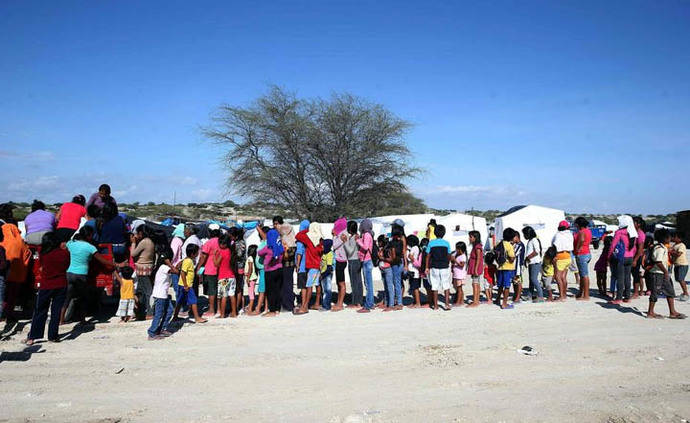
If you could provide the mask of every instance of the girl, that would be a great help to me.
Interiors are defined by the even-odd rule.
[[[366,289],[366,295],[363,307],[357,312],[364,313],[369,312],[374,306],[374,296],[373,277],[372,273],[374,265],[372,255],[374,247],[372,223],[369,219],[364,219],[359,226],[360,235],[355,235],[355,239],[359,250],[358,257],[362,267]]]
[[[558,301],[565,301],[567,297],[567,274],[571,260],[571,252],[573,249],[573,236],[569,229],[570,225],[568,221],[564,220],[559,223],[558,230],[552,241],[552,245],[556,248],[557,254],[553,263],[555,267],[554,279],[556,280],[559,288],[559,297]]]
[[[342,310],[346,292],[345,275],[345,271],[348,261],[347,254],[344,247],[347,240],[347,221],[345,218],[341,218],[335,221],[332,233],[333,235],[333,250],[336,262],[335,275],[338,291],[338,295],[336,305],[333,306],[331,310],[335,312]]]
[[[332,251],[333,240],[325,239],[327,240],[323,240],[323,253],[320,266],[320,283],[323,289],[323,293],[322,310],[327,311],[331,310],[332,300],[332,290],[331,285],[333,270],[334,255]]]
[[[384,287],[383,297],[377,305],[377,308],[381,308],[387,311],[388,305],[389,289],[392,293],[392,273],[390,263],[384,260],[384,251],[388,244],[388,240],[385,235],[381,234],[377,239],[378,253],[379,264],[378,265],[383,282],[383,289]]]
[[[246,279],[249,292],[249,302],[248,306],[244,311],[251,315],[254,307],[255,292],[255,288],[256,282],[258,277],[255,264],[257,256],[257,245],[253,244],[248,247],[247,254],[244,270],[244,274]]]
[[[259,251],[266,247],[266,240],[262,238],[262,240],[258,246],[257,253],[257,257],[255,261],[256,268],[258,272],[258,292],[259,294],[257,303],[254,309],[249,315],[257,315],[261,313],[261,309],[267,310],[267,306],[265,294],[266,289],[265,282],[264,257],[258,255],[258,251]],[[266,232],[271,228],[265,227],[261,228],[257,227],[260,234]]]
[[[452,274],[454,286],[456,290],[456,300],[454,305],[460,307],[464,304],[464,298],[463,285],[467,275],[467,270],[466,266],[467,260],[466,249],[467,251],[466,244],[461,241],[455,244],[456,249],[452,257]]]
[[[410,279],[410,290],[413,297],[413,303],[408,307],[413,308],[421,308],[420,293],[419,291],[420,285],[421,252],[419,246],[419,240],[417,236],[413,235],[409,235],[407,238],[407,252],[408,264],[407,268]]]
[[[394,223],[392,226],[392,237],[389,243],[388,253],[386,257],[389,261],[391,267],[393,283],[393,290],[394,296],[393,301],[390,305],[395,310],[403,310],[403,300],[402,291],[403,287],[402,282],[402,278],[403,266],[405,261],[404,252],[406,249],[403,226],[399,223]]]
[[[497,267],[495,263],[495,254],[491,251],[486,253],[484,259],[484,263],[485,263],[483,275],[484,279],[484,285],[483,287],[487,304],[491,305],[492,301],[493,287],[495,279],[496,279]]]
[[[555,271],[554,266],[554,261],[556,260],[557,252],[555,246],[550,246],[544,254],[542,266],[542,279],[543,287],[547,292],[547,299],[549,302],[553,301],[553,296],[551,287],[554,276]]]
[[[429,307],[429,301],[432,297],[431,298],[432,293],[431,286],[428,280],[426,265],[426,248],[429,243],[429,238],[423,238],[420,242],[419,246],[420,250],[421,258],[420,273],[421,285],[423,285],[426,291],[427,300],[427,304],[422,307]]]
[[[480,277],[483,271],[483,249],[481,243],[481,234],[477,231],[474,230],[469,232],[469,240],[472,247],[469,260],[467,273],[471,276],[473,292],[473,302],[467,307],[477,307],[480,303]]]
[[[608,299],[607,291],[606,286],[607,270],[607,266],[606,259],[607,261],[608,252],[611,246],[612,240],[612,236],[606,236],[604,239],[603,249],[601,255],[595,264],[594,269],[596,273],[598,291],[599,295],[603,297]]]
[[[229,235],[223,234],[219,239],[219,248],[215,251],[213,259],[217,270],[218,282],[218,290],[217,294],[220,299],[220,305],[219,310],[220,318],[225,318],[226,314],[227,298],[230,297],[231,309],[230,317],[237,317],[237,303],[235,294],[236,286],[235,272],[233,270],[232,240]]]
[[[345,234],[341,235],[344,249],[347,255],[349,276],[351,285],[352,295],[351,303],[347,308],[361,307],[363,304],[363,291],[361,275],[361,262],[359,258],[359,250],[355,236],[357,233],[357,222],[353,221],[349,221],[347,224],[347,235]]]
[[[280,293],[283,276],[282,273],[282,260],[284,249],[279,237],[279,232],[275,229],[270,229],[266,234],[266,246],[256,253],[264,259],[265,282],[268,310],[262,317],[272,317],[277,315],[280,311]]]

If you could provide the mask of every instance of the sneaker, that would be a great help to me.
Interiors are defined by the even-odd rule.
[[[679,297],[679,301],[686,302],[689,300],[690,300],[690,296],[688,295],[682,295]]]

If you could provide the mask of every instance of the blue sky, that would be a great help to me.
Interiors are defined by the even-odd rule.
[[[198,127],[207,123],[210,114],[221,102],[245,106],[275,83],[308,98],[345,90],[383,104],[415,125],[407,138],[417,163],[428,171],[410,187],[433,207],[461,209],[504,209],[517,204],[532,203],[562,208],[568,211],[666,213],[688,208],[687,172],[690,146],[690,1],[614,1],[348,2],[314,1],[256,2],[121,1],[43,2],[4,0],[0,7],[0,200],[65,202],[75,193],[91,194],[102,181],[110,183],[119,201],[171,201],[175,191],[178,201],[223,201],[223,171],[217,160],[222,152],[202,139]]]

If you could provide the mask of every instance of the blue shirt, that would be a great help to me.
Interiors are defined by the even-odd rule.
[[[426,253],[430,256],[430,260],[429,267],[438,269],[441,268],[449,268],[449,263],[448,256],[452,251],[449,243],[444,239],[437,239],[439,238],[430,241],[426,248]]]
[[[306,249],[304,244],[300,242],[296,242],[296,255],[300,255],[301,256],[299,269],[298,272],[301,273],[305,273],[306,271],[306,259],[305,255]]]
[[[84,241],[75,241],[71,240],[66,243],[67,248],[70,253],[70,264],[67,273],[71,273],[79,275],[87,275],[89,268],[89,262],[93,254],[97,251],[96,247]]]

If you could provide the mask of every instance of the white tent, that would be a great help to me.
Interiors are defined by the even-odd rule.
[[[486,241],[488,234],[486,222],[485,218],[459,213],[455,213],[436,218],[437,223],[446,227],[446,234],[445,239],[451,244],[451,248],[455,249],[455,244],[460,241],[464,242],[468,247],[468,252],[470,251],[469,244],[469,232],[475,230],[480,232],[482,244]]]
[[[559,222],[565,219],[565,214],[563,210],[533,205],[513,207],[495,219],[494,225],[495,229],[496,241],[502,240],[502,233],[507,227],[521,232],[524,227],[529,226],[533,227],[544,246],[550,244],[557,230]]]

